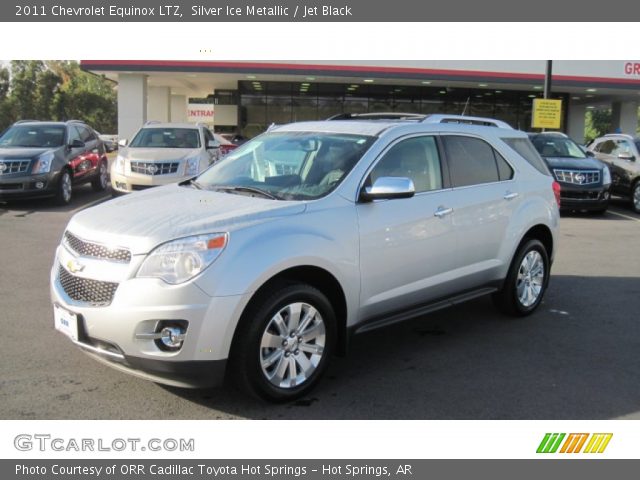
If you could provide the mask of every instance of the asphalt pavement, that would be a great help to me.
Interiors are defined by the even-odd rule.
[[[56,246],[72,213],[109,198],[108,193],[96,194],[88,186],[78,188],[71,206],[59,209],[46,200],[0,206],[0,313],[0,419],[533,419],[595,419],[640,418],[640,217],[618,200],[604,216],[577,214],[561,218],[561,237],[549,289],[541,307],[532,317],[514,319],[497,314],[488,298],[483,298],[417,319],[356,337],[348,357],[333,359],[327,375],[309,397],[286,405],[271,405],[247,398],[229,388],[187,390],[165,387],[117,372],[90,359],[54,330],[52,309],[49,299],[49,274]]]

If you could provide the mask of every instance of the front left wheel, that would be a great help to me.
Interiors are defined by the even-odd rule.
[[[260,294],[244,314],[236,334],[231,354],[230,378],[241,390],[267,400],[278,402],[289,401],[303,396],[313,388],[325,371],[333,351],[336,334],[336,320],[334,310],[326,296],[313,286],[301,283],[283,283],[275,286]]]

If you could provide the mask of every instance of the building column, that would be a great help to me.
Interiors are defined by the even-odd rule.
[[[154,120],[162,122],[169,122],[171,118],[171,93],[169,87],[148,87],[147,118],[150,120]]]
[[[638,102],[630,101],[623,102],[612,102],[612,125],[613,133],[615,132],[627,134],[635,136],[638,126]]]
[[[118,74],[118,134],[120,138],[130,140],[135,133],[147,120],[147,78],[145,75],[133,74]]]
[[[174,122],[187,123],[187,97],[184,95],[171,95],[171,121]]]
[[[567,133],[572,139],[578,143],[583,144],[585,137],[585,128],[586,106],[570,102],[568,112]]]

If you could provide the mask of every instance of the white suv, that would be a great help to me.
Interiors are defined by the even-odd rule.
[[[345,352],[351,335],[420,315],[485,294],[492,294],[499,309],[514,315],[528,315],[538,307],[547,288],[553,256],[557,250],[559,187],[525,134],[495,120],[448,116],[408,117],[393,121],[383,117],[290,124],[276,127],[246,143],[194,179],[139,193],[132,198],[116,199],[77,213],[67,226],[50,274],[56,327],[91,356],[122,371],[174,386],[193,387],[214,384],[226,375],[246,391],[274,401],[290,400],[308,392],[320,378],[332,354]]]
[[[120,142],[121,148],[111,168],[111,183],[114,196],[155,186],[164,185],[195,176],[220,158],[220,149],[221,141],[227,143],[225,139],[215,137],[205,125],[170,123],[148,122],[136,133],[129,144],[126,139]]]

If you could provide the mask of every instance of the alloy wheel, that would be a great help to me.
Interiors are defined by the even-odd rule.
[[[521,304],[525,307],[529,307],[536,303],[543,289],[545,270],[544,260],[539,252],[535,250],[531,250],[523,258],[518,271],[516,282],[516,289],[518,298]]]
[[[260,346],[260,365],[265,378],[272,384],[280,388],[287,389],[301,385],[313,375],[323,357],[326,338],[326,330],[324,321],[318,310],[308,303],[296,302],[287,305],[276,312],[268,323],[262,335]]]

